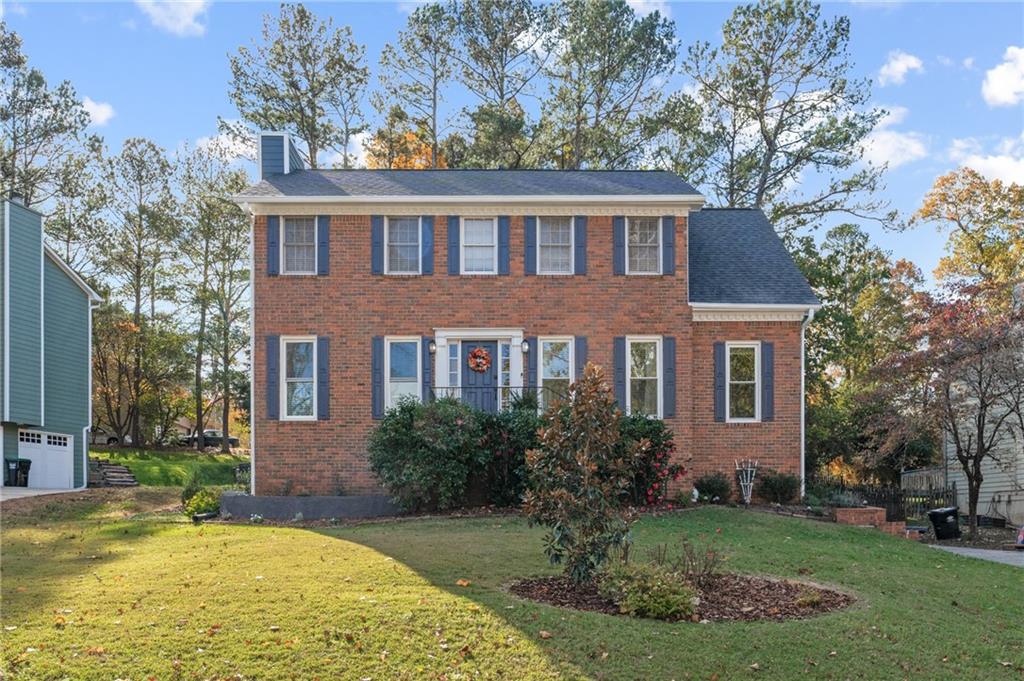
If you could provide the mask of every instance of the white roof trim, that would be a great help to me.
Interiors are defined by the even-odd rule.
[[[75,282],[87,295],[92,302],[99,303],[103,302],[102,297],[93,289],[68,265],[59,256],[52,248],[44,244],[45,253],[63,270],[65,274]]]
[[[818,310],[822,307],[820,304],[756,304],[734,303],[719,303],[689,302],[690,306],[695,309],[710,310],[735,311],[806,311],[810,309]]]
[[[617,204],[674,203],[696,203],[703,207],[705,198],[698,194],[664,195],[545,195],[539,194],[517,195],[365,195],[303,196],[272,196],[239,194],[230,198],[240,204],[338,203],[349,204],[357,203],[385,204],[406,203],[530,203],[534,204],[549,203],[584,204],[598,202]]]

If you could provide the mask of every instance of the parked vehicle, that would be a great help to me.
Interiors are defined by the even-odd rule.
[[[90,445],[113,446],[130,446],[132,442],[131,436],[126,434],[122,442],[115,433],[98,426],[90,429]]]
[[[223,440],[223,435],[222,431],[214,429],[207,429],[203,431],[204,443],[205,447],[220,447]],[[228,436],[228,447],[239,447],[239,441],[237,437]],[[194,433],[189,439],[189,446],[195,446],[198,439],[198,433]]]

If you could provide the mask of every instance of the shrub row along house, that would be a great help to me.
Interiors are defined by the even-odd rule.
[[[764,215],[758,210],[706,209],[703,197],[673,173],[658,171],[435,170],[305,170],[287,134],[263,133],[259,143],[260,181],[235,198],[253,214],[253,490],[257,495],[379,493],[366,459],[366,441],[376,422],[398,399],[455,396],[482,410],[499,410],[519,391],[536,391],[542,403],[563,392],[588,361],[605,366],[621,409],[664,419],[675,432],[680,456],[689,458],[689,475],[732,470],[736,459],[753,458],[780,471],[803,473],[803,330],[819,304]]]

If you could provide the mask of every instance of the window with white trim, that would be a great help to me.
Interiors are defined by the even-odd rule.
[[[511,368],[511,344],[507,341],[499,341],[498,346],[499,353],[498,376],[498,382],[500,390],[499,396],[501,409],[506,409],[510,407],[512,403]]]
[[[284,409],[282,418],[286,420],[306,420],[315,418],[316,380],[316,365],[315,338],[283,338],[281,342],[282,364],[283,368],[281,386]]]
[[[538,274],[572,274],[573,269],[573,240],[572,217],[538,217]]]
[[[728,421],[740,422],[760,420],[760,342],[731,342],[726,344],[727,361],[726,366],[726,412]]]
[[[316,274],[316,221],[314,217],[283,217],[282,226],[283,274]]]
[[[64,435],[59,435],[47,434],[47,446],[58,447],[67,447],[69,442],[68,436]]]
[[[421,365],[420,338],[411,337],[409,338],[387,338],[385,351],[386,365],[385,370],[387,378],[386,403],[387,408],[393,407],[403,398],[411,398],[419,401],[421,397]]]
[[[539,402],[542,410],[546,410],[554,400],[567,396],[570,383],[573,379],[573,338],[542,338],[537,340],[540,349],[539,392]]]
[[[421,218],[413,216],[387,217],[385,222],[386,262],[386,274],[419,274],[421,270],[420,258],[421,254],[420,240],[421,236]]]
[[[455,341],[448,344],[448,386],[453,389],[459,387],[461,378],[460,371],[461,366],[460,361],[460,347],[459,342]]]
[[[464,218],[462,224],[462,237],[461,242],[462,254],[461,261],[463,274],[497,274],[497,220],[493,218]]]
[[[626,233],[626,252],[627,274],[661,274],[661,230],[658,217],[631,217],[627,219]]]
[[[30,444],[42,444],[42,434],[37,432],[29,431],[19,431],[19,442]]]
[[[627,338],[627,408],[629,414],[641,414],[661,418],[661,382],[662,378],[661,345],[661,338]]]

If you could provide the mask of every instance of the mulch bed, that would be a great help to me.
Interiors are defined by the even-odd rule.
[[[736,574],[726,574],[715,577],[706,588],[699,590],[700,602],[697,606],[693,621],[741,621],[802,619],[848,607],[856,600],[850,595],[811,584]],[[616,615],[620,614],[617,604],[602,596],[594,584],[576,585],[564,575],[523,580],[511,585],[508,590],[519,597],[555,606]]]
[[[1014,550],[1013,545],[1016,541],[1017,529],[1010,527],[1003,528],[985,527],[978,527],[978,537],[973,540],[968,538],[968,529],[965,523],[961,523],[960,527],[962,535],[960,539],[937,540],[930,525],[922,540],[928,543],[943,546],[952,546],[991,549]]]

